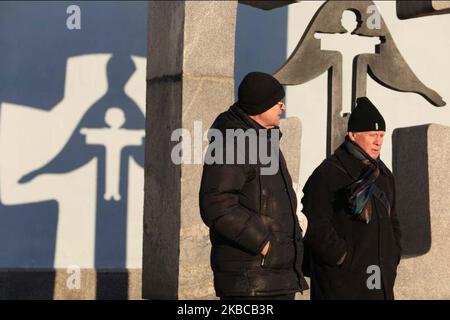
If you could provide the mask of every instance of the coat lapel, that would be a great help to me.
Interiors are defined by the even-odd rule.
[[[361,174],[365,167],[365,164],[364,164],[349,153],[345,150],[344,144],[343,144],[335,151],[335,155],[349,175],[351,176],[353,180],[355,180],[359,178]]]

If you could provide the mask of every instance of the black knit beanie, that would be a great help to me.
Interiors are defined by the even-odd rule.
[[[279,82],[279,81],[269,74],[258,72],[251,72],[244,77],[238,88],[238,100],[236,104],[249,115],[255,115],[263,113],[272,107],[285,97],[285,92],[283,87]]]
[[[378,110],[367,97],[362,97],[357,99],[356,107],[352,112],[349,119],[348,124],[348,132],[354,132],[377,131],[386,131],[386,125],[384,119]]]

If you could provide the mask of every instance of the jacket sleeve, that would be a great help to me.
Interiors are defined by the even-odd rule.
[[[226,164],[204,165],[202,180],[199,197],[201,216],[205,224],[211,229],[241,247],[256,255],[260,253],[268,240],[270,235],[269,231],[258,214],[251,211],[239,203],[239,195],[246,181],[246,165]]]
[[[396,208],[396,189],[395,182],[393,176],[390,178],[392,179],[393,193],[393,198],[390,216],[394,235],[396,242],[397,245],[400,251],[400,257],[402,253],[401,236],[401,232],[400,223],[397,215]]]
[[[307,245],[313,256],[325,263],[332,266],[336,266],[341,259],[349,250],[346,241],[339,236],[334,227],[331,221],[333,213],[333,209],[332,204],[333,198],[328,188],[327,179],[320,171],[316,170],[308,180],[303,190],[304,195],[302,199],[303,211],[308,220],[308,230],[304,239],[306,247]]]

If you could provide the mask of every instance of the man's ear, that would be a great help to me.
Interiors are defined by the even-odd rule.
[[[348,132],[348,135],[351,141],[355,142],[355,135],[357,135],[353,132]]]

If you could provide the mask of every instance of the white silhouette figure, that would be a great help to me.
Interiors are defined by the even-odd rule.
[[[105,190],[104,199],[107,201],[111,200],[120,201],[121,199],[120,190],[120,166],[121,152],[124,147],[131,146],[138,146],[142,144],[142,139],[145,135],[145,130],[133,130],[121,128],[125,121],[125,117],[123,111],[118,108],[109,108],[105,115],[105,122],[108,124],[109,128],[81,128],[80,133],[86,136],[86,143],[93,145],[103,145],[105,148],[106,157],[105,166],[106,173],[105,180]]]
[[[342,25],[348,32],[344,34],[333,34],[315,33],[315,38],[321,40],[321,50],[341,51],[342,55],[342,91],[343,102],[342,107],[342,115],[348,112],[350,112],[353,105],[352,101],[353,67],[353,60],[357,55],[365,53],[371,53],[375,54],[375,46],[381,43],[380,38],[378,37],[366,37],[353,34],[351,33],[358,28],[358,22],[355,13],[349,10],[343,12],[341,21]]]

